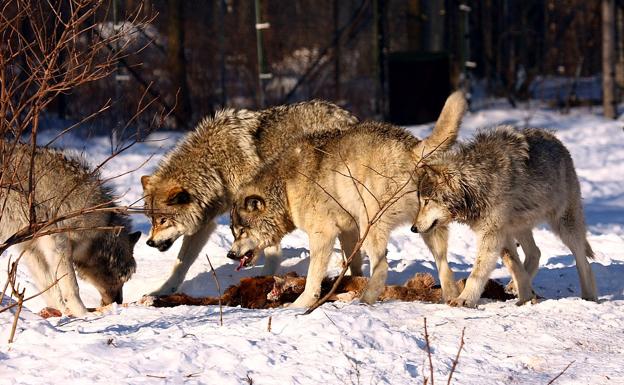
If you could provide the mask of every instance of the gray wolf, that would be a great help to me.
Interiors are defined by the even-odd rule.
[[[133,257],[133,248],[140,236],[140,232],[131,233],[130,221],[126,215],[112,211],[100,211],[68,218],[48,228],[52,230],[69,228],[85,230],[65,231],[33,239],[15,246],[23,253],[23,258],[39,289],[44,289],[52,284],[56,279],[65,275],[57,284],[43,294],[46,304],[74,316],[83,316],[87,311],[79,295],[76,273],[99,290],[102,305],[122,302],[123,285],[136,270],[136,263]],[[45,148],[36,148],[34,159],[34,198],[36,219],[40,221],[74,213],[84,208],[99,207],[115,208],[112,193],[103,183],[98,174],[77,158],[66,156],[62,152]],[[6,203],[0,217],[0,240],[4,241],[29,223],[28,182],[31,146],[18,144],[12,151],[12,143],[0,142],[1,153],[5,155],[2,166],[4,170],[3,182],[0,188],[0,202]],[[121,232],[102,229],[96,231],[95,227],[122,227]]]
[[[532,228],[542,222],[548,223],[551,229],[574,254],[581,284],[582,298],[596,301],[597,294],[594,276],[588,261],[594,254],[586,238],[586,230],[581,200],[580,187],[571,156],[563,144],[553,135],[545,130],[533,129],[516,130],[508,126],[501,126],[477,134],[473,140],[453,150],[436,153],[418,168],[418,209],[411,230],[425,234],[454,220],[469,225],[478,237],[478,251],[474,267],[461,294],[448,302],[454,306],[476,306],[479,296],[503,249],[510,251],[503,255],[503,261],[511,271],[520,304],[532,300],[531,279],[538,269],[539,253],[531,234]],[[523,267],[517,254],[515,238],[529,252]]]
[[[232,230],[235,240],[229,254],[238,259],[253,259],[262,248],[279,242],[283,236],[296,228],[302,229],[308,234],[310,243],[310,263],[304,291],[291,306],[297,307],[309,307],[319,298],[322,283],[336,238],[340,237],[346,255],[361,238],[362,249],[370,258],[371,278],[361,297],[365,303],[375,302],[384,288],[387,273],[386,248],[390,231],[401,224],[411,221],[417,207],[416,184],[413,175],[416,163],[434,149],[445,149],[454,141],[466,107],[466,102],[461,92],[449,96],[431,136],[421,141],[400,127],[378,122],[366,122],[355,125],[349,130],[309,134],[297,140],[271,162],[264,165],[250,183],[241,187],[235,196],[231,212]],[[447,295],[458,292],[446,260],[446,244],[438,242],[439,234],[448,230],[442,229],[438,232],[427,233],[425,240],[437,262],[443,289]]]
[[[183,242],[173,269],[169,277],[152,295],[170,294],[177,291],[190,267],[207,241],[215,226],[214,219],[229,210],[232,198],[242,184],[249,181],[261,166],[281,152],[284,147],[295,138],[307,133],[319,131],[345,130],[358,121],[355,116],[333,104],[321,101],[311,101],[291,105],[274,107],[259,111],[225,109],[200,122],[194,132],[190,133],[162,161],[153,175],[141,177],[145,200],[145,205],[152,223],[147,245],[166,251],[178,237],[183,236]],[[261,274],[269,275],[274,273],[280,262],[279,243],[265,245],[265,264]],[[256,264],[257,258],[241,261],[240,267]]]

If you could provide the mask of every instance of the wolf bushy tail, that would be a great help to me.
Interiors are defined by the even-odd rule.
[[[439,150],[444,151],[454,144],[457,138],[462,119],[467,109],[467,102],[462,91],[456,91],[449,96],[446,101],[430,136],[424,139],[414,150],[414,155],[419,159]]]

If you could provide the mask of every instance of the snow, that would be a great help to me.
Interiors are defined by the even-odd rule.
[[[461,332],[465,327],[465,344],[452,380],[458,384],[546,384],[569,365],[556,384],[624,384],[624,147],[623,121],[607,121],[588,109],[574,109],[567,115],[536,107],[519,109],[493,108],[468,114],[460,136],[468,139],[477,128],[501,124],[554,128],[573,156],[582,187],[590,241],[597,255],[592,267],[597,278],[600,304],[579,300],[579,284],[573,257],[561,242],[544,227],[533,232],[543,255],[533,286],[545,299],[537,304],[518,307],[511,302],[483,302],[478,309],[455,309],[442,304],[416,303],[379,303],[371,307],[357,304],[326,304],[309,316],[292,309],[254,310],[224,307],[223,326],[219,325],[219,307],[147,308],[135,305],[114,307],[110,312],[78,319],[64,317],[45,320],[35,315],[44,305],[39,297],[27,303],[19,322],[15,342],[6,344],[13,317],[10,311],[0,314],[0,384],[88,383],[117,384],[239,384],[251,381],[255,384],[292,383],[296,384],[339,383],[406,384],[421,383],[429,373],[423,325],[426,316],[436,382],[445,382],[458,348]],[[151,172],[166,150],[181,137],[174,133],[160,133],[108,162],[103,170],[106,177],[134,170],[110,181],[126,204],[141,198],[140,176]],[[182,290],[192,295],[216,295],[216,287],[205,256],[209,256],[223,287],[237,282],[242,277],[259,273],[261,266],[235,273],[235,264],[224,256],[233,240],[224,217],[188,274]],[[421,239],[405,226],[394,231],[388,249],[390,268],[388,284],[401,284],[417,272],[435,273],[435,264]],[[137,272],[124,288],[125,301],[135,301],[165,280],[180,247],[180,240],[165,254],[145,245],[146,236],[136,245]],[[466,226],[452,225],[448,260],[459,278],[469,275],[476,251],[474,236]],[[283,240],[285,258],[280,271],[307,272],[307,236],[298,230]],[[106,158],[110,150],[108,139],[96,137],[86,142],[69,134],[58,142],[60,146],[84,153],[94,164]],[[98,306],[99,298],[94,288],[81,283],[81,294],[87,306]],[[28,271],[20,267],[18,278],[29,294],[35,292]],[[134,216],[134,225],[146,235],[149,227],[145,217]],[[431,124],[410,128],[415,134],[424,138],[431,129]],[[510,275],[500,264],[492,275],[506,282]],[[0,257],[0,266],[6,266],[9,253]],[[338,257],[331,266],[332,274],[338,271]],[[4,282],[7,273],[0,271],[0,282]]]

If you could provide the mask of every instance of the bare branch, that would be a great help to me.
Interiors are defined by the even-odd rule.
[[[574,360],[573,360],[557,375],[548,382],[547,385],[551,385],[552,384],[567,371],[567,369],[576,361]]]
[[[223,326],[223,315],[222,302],[221,289],[220,284],[215,271],[208,255],[207,253],[206,256],[213,276],[216,283],[217,288],[218,292],[219,312],[220,314],[220,326]],[[269,330],[270,328],[270,322],[269,324]]]
[[[431,350],[428,332],[427,327],[427,322],[426,317],[423,318],[424,326],[424,336],[426,345],[428,361],[429,365],[430,375],[431,385],[434,385],[434,372],[433,368]]]
[[[464,346],[464,340],[465,328],[463,328],[461,334],[459,347],[456,356],[453,361],[451,369],[449,373],[448,378],[447,385],[451,384],[452,377],[456,369],[457,365],[459,361],[460,354]]]

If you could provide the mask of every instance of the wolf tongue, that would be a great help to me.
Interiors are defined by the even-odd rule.
[[[238,271],[240,271],[245,265],[249,257],[243,256],[240,260],[238,265],[235,270]]]

